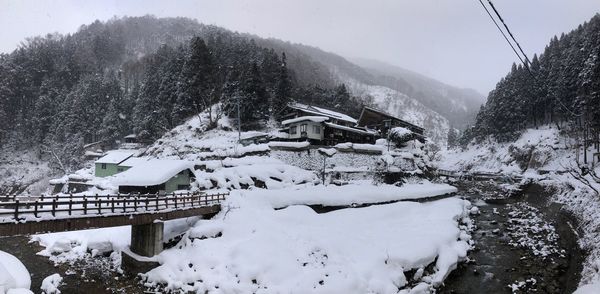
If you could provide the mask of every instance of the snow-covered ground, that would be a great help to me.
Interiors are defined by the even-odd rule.
[[[280,203],[269,197],[258,199],[242,193],[231,195],[220,214],[210,220],[201,220],[184,237],[177,246],[162,253],[156,258],[162,265],[144,275],[146,285],[161,289],[221,293],[396,293],[401,289],[405,294],[409,288],[420,289],[426,292],[433,287],[439,285],[458,262],[464,259],[471,244],[468,232],[471,224],[468,214],[470,202],[454,198],[427,203],[404,202],[360,208],[345,209],[319,215],[303,204],[275,210]],[[416,274],[409,276],[404,275],[410,270],[416,270]]]
[[[29,291],[31,284],[30,274],[23,264],[14,256],[0,250],[0,294],[33,293]]]
[[[574,142],[552,126],[545,126],[538,129],[528,129],[516,142],[499,144],[490,138],[479,144],[472,144],[463,150],[451,150],[443,152],[441,160],[436,164],[439,169],[468,172],[484,172],[499,173],[511,175],[522,175],[524,183],[530,181],[541,184],[555,191],[553,201],[565,204],[564,208],[573,213],[580,220],[578,231],[582,232],[579,244],[589,254],[584,263],[582,275],[581,286],[594,283],[600,283],[600,234],[598,230],[600,222],[600,195],[591,188],[600,191],[600,185],[588,175],[582,177],[583,181],[577,180],[571,173],[580,171],[575,160],[583,161],[583,150],[573,150]],[[589,162],[594,162],[590,155],[594,152],[591,148],[587,153]],[[596,173],[600,173],[600,166],[596,163],[595,167]],[[583,182],[589,182],[589,186]]]

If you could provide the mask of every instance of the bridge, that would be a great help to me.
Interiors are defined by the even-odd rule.
[[[457,178],[460,180],[481,181],[492,180],[507,182],[518,182],[522,180],[522,176],[518,175],[508,175],[500,173],[493,173],[475,172],[455,171],[449,170],[439,169],[436,171],[436,175],[445,177],[450,178]]]
[[[163,221],[200,215],[205,216],[211,216],[219,212],[221,208],[220,204],[228,194],[187,193],[162,195],[156,194],[128,194],[83,196],[79,195],[64,195],[29,197],[0,197],[0,236],[7,236],[35,234],[131,225],[131,251],[137,255],[151,257],[163,251]]]

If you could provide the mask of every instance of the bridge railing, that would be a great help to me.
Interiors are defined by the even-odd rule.
[[[128,194],[84,196],[78,195],[65,195],[40,197],[34,200],[28,200],[22,201],[17,198],[11,201],[0,201],[0,223],[57,218],[66,218],[76,216],[120,215],[127,214],[162,212],[172,210],[180,210],[215,205],[224,200],[227,194],[223,193],[215,194],[188,194],[168,194],[164,195],[148,194]]]

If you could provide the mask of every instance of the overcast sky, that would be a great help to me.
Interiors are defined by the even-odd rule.
[[[86,1],[80,0],[52,1],[48,0],[0,0],[0,52],[11,52],[26,37],[54,32],[65,33],[75,32],[81,24],[87,24],[97,19],[106,20],[114,16],[136,16],[148,14],[159,16],[182,16],[194,18],[203,23],[219,25],[229,29],[311,45],[348,57],[361,57],[375,59],[416,71],[456,86],[473,88],[485,94],[505,75],[516,58],[487,16],[477,0],[246,0],[181,1],[129,0]],[[493,0],[527,54],[540,53],[552,35],[568,32],[600,11],[600,0]]]

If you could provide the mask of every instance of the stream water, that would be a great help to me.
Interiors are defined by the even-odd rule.
[[[583,255],[577,244],[577,235],[573,228],[574,219],[568,214],[560,209],[560,205],[547,202],[550,195],[538,186],[530,186],[521,191],[511,193],[498,188],[498,184],[486,182],[458,184],[462,194],[479,208],[480,214],[473,217],[478,228],[471,234],[475,242],[475,249],[469,253],[469,261],[460,265],[447,279],[444,286],[438,293],[571,293],[577,288]]]

